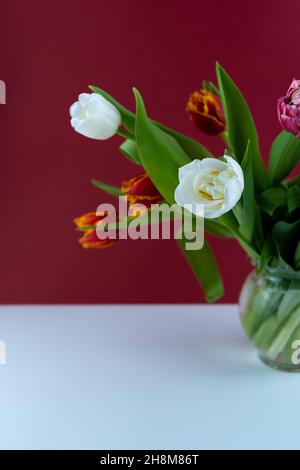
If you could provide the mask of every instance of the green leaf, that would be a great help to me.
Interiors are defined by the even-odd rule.
[[[265,166],[260,154],[257,132],[255,126],[252,116],[245,100],[239,90],[222,67],[217,62],[217,77],[227,125],[229,141],[237,161],[241,162],[246,151],[249,139],[251,141],[252,151],[254,178],[255,183],[262,188],[266,187],[267,178],[267,174]]]
[[[300,187],[300,174],[295,177],[291,179],[287,180],[282,183],[283,184],[288,188],[293,187],[291,186],[296,186]]]
[[[181,240],[177,240],[196,278],[202,287],[208,302],[213,302],[222,296],[224,292],[223,282],[215,259],[207,241],[205,239],[202,249],[197,251],[185,250],[185,239]]]
[[[134,90],[136,102],[136,142],[139,155],[143,166],[156,187],[170,205],[174,203],[174,192],[178,184],[178,168],[190,162],[188,157],[174,138],[164,132],[156,126],[148,119],[142,98],[138,91]]]
[[[299,241],[296,248],[295,253],[294,260],[296,269],[299,270],[300,270],[300,241]]]
[[[229,211],[216,219],[214,219],[214,222],[217,222],[221,224],[227,228],[235,237],[239,238],[240,235],[239,230],[239,224],[234,214],[233,215],[233,211]]]
[[[196,158],[200,159],[204,158],[208,156],[211,156],[211,152],[208,150],[198,142],[186,136],[175,131],[156,121],[153,121],[157,126],[167,134],[174,138],[190,158],[194,159]]]
[[[210,81],[208,84],[208,87],[209,91],[210,91],[219,98],[221,98],[220,91],[215,85],[214,83]]]
[[[208,84],[209,88],[210,91],[218,97],[220,98],[220,90],[216,87],[214,83],[210,81]]]
[[[271,259],[275,256],[276,256],[276,248],[273,241],[271,234],[269,234],[266,238],[263,245],[258,265],[258,272],[262,272],[269,263]]]
[[[103,183],[95,179],[92,179],[91,182],[93,185],[101,189],[107,193],[114,196],[120,196],[124,195],[121,190],[120,188]]]
[[[292,187],[288,189],[287,196],[287,200],[288,210],[291,215],[295,210],[300,208],[300,188],[297,186],[292,186]]]
[[[292,267],[294,263],[295,259],[295,255],[297,252],[297,261],[298,259],[298,247],[300,231],[300,221],[295,222],[291,223],[280,221],[273,227],[273,237],[278,253],[282,260]]]
[[[271,187],[279,183],[288,176],[294,167],[300,159],[300,139],[289,133],[285,131],[282,131],[273,142],[270,153],[269,166],[269,183]]]
[[[282,188],[270,188],[260,194],[258,198],[258,202],[260,206],[265,212],[271,216],[273,216],[276,210],[281,207],[286,205],[287,201],[286,191]]]
[[[253,245],[260,250],[263,238],[262,227],[260,212],[255,199],[254,186],[253,167],[254,163],[252,158],[251,141],[247,146],[244,158],[241,165],[244,173],[245,186],[242,197],[243,213],[240,228],[240,233],[248,244]]]
[[[213,82],[208,82],[204,80],[203,82],[202,80],[202,88],[206,90],[211,92],[212,93],[216,96],[220,98],[220,92],[216,86],[215,86]]]
[[[119,147],[122,154],[128,158],[131,161],[139,165],[141,165],[141,163],[136,144],[134,141],[126,139]]]
[[[221,237],[232,238],[234,237],[233,233],[227,228],[216,220],[205,219],[205,224],[204,222],[205,227],[205,231],[207,232]]]
[[[198,142],[156,121],[151,121],[158,127],[166,133],[174,138],[186,153],[188,155],[192,158],[198,158],[200,159],[207,156],[210,156],[211,154],[207,149]],[[116,107],[119,111],[121,115],[123,125],[133,134],[135,133],[135,115],[117,102],[116,100],[103,90],[100,89],[100,88],[93,86],[88,87],[94,92],[101,95]]]

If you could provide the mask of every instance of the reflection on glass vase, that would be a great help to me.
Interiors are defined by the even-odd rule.
[[[266,271],[262,274],[251,273],[246,280],[242,289],[239,302],[241,322],[244,330],[247,336],[251,342],[258,351],[261,359],[268,365],[274,368],[286,371],[300,371],[300,280],[293,278],[274,270],[274,272]]]

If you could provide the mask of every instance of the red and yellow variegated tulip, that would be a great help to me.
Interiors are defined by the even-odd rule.
[[[83,248],[95,248],[100,249],[109,247],[114,244],[116,240],[107,238],[103,240],[98,238],[97,233],[95,228],[83,228],[86,227],[93,226],[98,224],[104,217],[104,215],[100,216],[96,215],[96,212],[89,212],[79,217],[74,219],[75,225],[76,223],[77,228],[83,232],[83,234],[79,241]]]
[[[220,102],[216,96],[211,92],[202,88],[200,91],[196,91],[190,95],[186,109],[189,114],[192,121],[203,133],[214,136],[224,132],[226,128],[226,123]]]
[[[163,198],[149,177],[146,172],[143,172],[128,180],[122,182],[121,189],[122,191],[127,197],[129,205],[131,206],[135,204],[142,204],[149,208],[152,204],[156,204],[162,201]]]

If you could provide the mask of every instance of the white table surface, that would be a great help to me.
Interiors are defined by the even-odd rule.
[[[261,363],[243,335],[239,322],[236,306],[174,305],[118,306],[0,306],[0,339],[6,343],[7,364],[0,367],[0,449],[233,449],[300,448],[299,424],[300,420],[299,394],[300,388],[300,375],[274,371]]]

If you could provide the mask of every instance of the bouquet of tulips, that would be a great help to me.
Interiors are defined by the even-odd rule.
[[[188,100],[187,110],[193,123],[204,133],[222,138],[224,142],[224,157],[216,157],[198,141],[192,139],[154,120],[150,119],[141,95],[137,89],[133,89],[135,100],[135,113],[128,110],[107,93],[95,86],[90,86],[91,94],[82,93],[70,109],[71,123],[75,130],[87,137],[102,140],[117,134],[125,138],[120,147],[121,153],[142,169],[131,180],[122,182],[119,189],[93,179],[93,184],[113,195],[126,196],[129,207],[142,203],[149,213],[154,205],[165,203],[187,208],[193,221],[204,220],[204,230],[220,237],[235,238],[253,261],[256,273],[247,284],[243,302],[244,326],[247,334],[265,354],[272,347],[272,358],[281,353],[286,343],[278,340],[274,347],[271,334],[279,330],[294,315],[288,328],[290,334],[300,323],[300,176],[289,177],[300,158],[300,82],[294,79],[285,96],[278,100],[278,118],[283,129],[272,143],[267,167],[261,156],[257,132],[250,111],[242,94],[223,68],[216,63],[217,84],[203,81],[202,89],[193,93]],[[207,240],[199,250],[187,250],[182,240],[177,240],[204,291],[208,301],[214,301],[223,295],[223,285],[216,261]],[[102,248],[112,245],[117,237],[100,239],[96,228],[104,225],[105,213],[90,212],[74,220],[82,235],[80,242],[84,248]],[[277,317],[284,299],[284,315]],[[140,214],[132,211],[130,220]],[[291,302],[285,294],[291,294]]]

